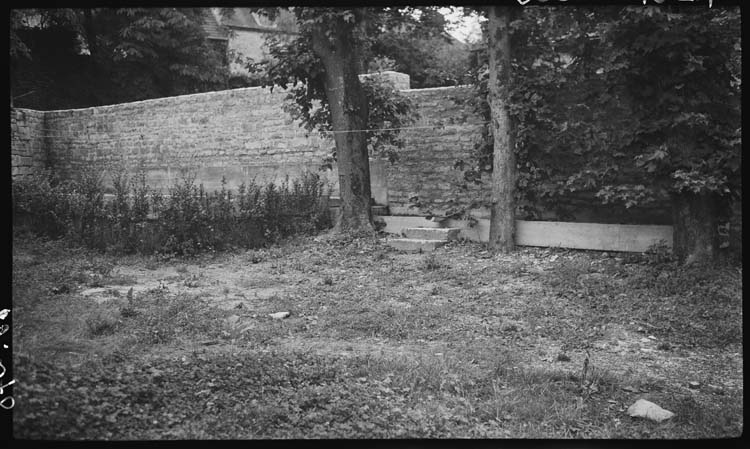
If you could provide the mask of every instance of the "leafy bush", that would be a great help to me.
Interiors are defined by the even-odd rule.
[[[22,181],[12,183],[13,222],[14,228],[25,228],[30,229],[40,234],[55,238],[63,236],[67,228],[68,211],[66,207],[68,203],[65,198],[67,191],[67,186],[55,182],[50,173],[45,173],[27,177]]]
[[[114,252],[175,255],[192,255],[202,251],[223,250],[235,247],[251,248],[264,246],[286,236],[312,233],[331,226],[326,187],[318,175],[310,173],[292,181],[287,178],[279,185],[270,183],[262,187],[253,182],[241,185],[236,193],[227,188],[225,179],[220,190],[211,193],[195,183],[195,177],[187,172],[163,195],[147,185],[144,171],[138,173],[131,179],[125,171],[115,171],[112,175],[113,200],[105,202],[102,174],[91,170],[83,170],[77,180],[58,182],[48,174],[28,178],[13,183],[14,224],[17,229],[52,238],[66,237],[84,246]]]

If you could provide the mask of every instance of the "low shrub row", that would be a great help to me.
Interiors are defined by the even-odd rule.
[[[103,173],[85,169],[75,180],[59,181],[48,173],[13,182],[12,194],[14,231],[27,232],[51,238],[69,238],[89,248],[125,253],[180,255],[192,255],[202,251],[221,250],[233,247],[254,248],[268,245],[286,236],[313,233],[331,226],[328,204],[329,190],[317,174],[307,173],[292,181],[287,179],[278,185],[273,183],[262,185],[253,182],[240,185],[236,191],[227,188],[223,178],[221,190],[208,192],[194,181],[196,176],[186,173],[164,193],[149,186],[144,171],[131,176],[123,170],[112,174],[113,200],[106,201]]]

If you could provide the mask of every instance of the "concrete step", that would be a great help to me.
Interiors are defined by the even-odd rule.
[[[378,204],[371,206],[372,212],[375,215],[388,215],[389,211],[389,210],[388,206],[382,205],[376,205]],[[330,200],[328,205],[330,209],[338,209],[341,205],[337,202],[336,204],[332,204],[331,205]]]
[[[407,238],[412,239],[434,240],[449,241],[457,239],[460,232],[460,228],[437,228],[415,227],[409,227],[402,230],[402,235]]]
[[[388,206],[375,205],[371,207],[372,214],[375,218],[375,216],[389,216],[389,211]],[[331,217],[334,222],[339,212],[339,206],[329,206],[329,213]]]
[[[386,242],[389,246],[402,251],[425,252],[429,252],[448,243],[443,240],[412,239],[406,238],[399,238],[397,239],[387,239]]]

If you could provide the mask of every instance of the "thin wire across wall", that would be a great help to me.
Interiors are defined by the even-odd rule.
[[[268,136],[258,135],[258,132],[249,132],[247,137],[255,137],[266,138],[272,135],[275,138],[296,138],[303,134],[306,138],[315,137],[321,137],[317,134],[340,134],[360,132],[374,133],[388,131],[416,130],[433,129],[435,130],[444,129],[449,126],[484,126],[492,122],[474,122],[476,123],[453,124],[439,124],[423,126],[357,129],[351,130],[332,130],[300,131],[296,130],[292,132],[286,131],[270,131]],[[36,136],[48,138],[63,138],[70,142],[78,142],[93,143],[97,140],[101,141],[101,139],[93,139],[87,130],[73,132],[45,132]],[[163,127],[155,128],[151,127],[140,136],[143,138],[145,133],[152,134],[154,131],[159,132],[164,130],[168,130],[174,132],[174,127]],[[103,140],[118,140],[118,137],[112,137]],[[107,132],[93,131],[92,134],[106,133]],[[81,134],[85,134],[87,138],[81,138]],[[164,134],[160,134],[156,137],[164,137]],[[132,139],[132,135],[127,136]]]

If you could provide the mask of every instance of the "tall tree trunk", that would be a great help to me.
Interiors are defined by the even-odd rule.
[[[371,195],[369,162],[366,135],[364,131],[352,131],[365,129],[368,121],[368,106],[366,97],[358,77],[357,69],[360,65],[358,50],[345,38],[343,33],[338,33],[331,39],[327,38],[323,32],[313,32],[312,49],[321,59],[325,68],[325,83],[327,99],[330,107],[336,149],[341,200],[340,213],[335,226],[335,232],[351,230],[374,230],[371,212]]]
[[[672,196],[673,218],[673,251],[678,260],[687,264],[709,264],[715,261],[718,253],[718,225],[717,216],[719,200],[714,195],[704,194],[700,195],[692,194],[681,194]]]
[[[510,33],[509,29],[511,8],[494,6],[489,8],[488,34],[489,38],[489,101],[491,112],[491,127],[494,139],[491,208],[489,247],[493,251],[509,252],[515,250],[515,211],[516,163],[514,149],[515,144],[514,131],[508,108],[511,54]]]

